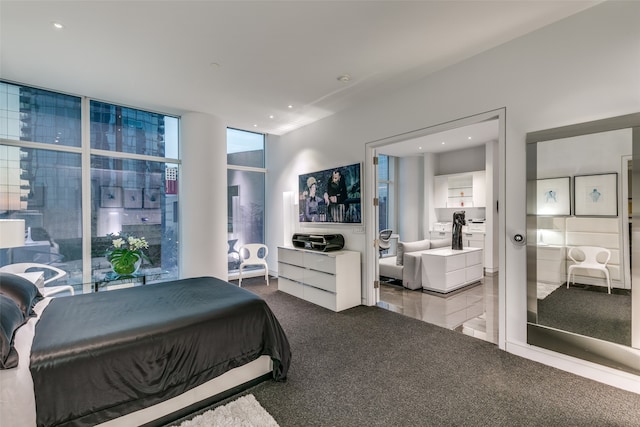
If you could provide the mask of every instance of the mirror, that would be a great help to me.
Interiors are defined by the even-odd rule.
[[[640,212],[633,213],[634,192],[640,201],[640,144],[640,113],[530,133],[527,136],[527,277],[528,343],[636,374],[640,373],[640,291],[632,291],[633,278],[640,273],[640,254],[631,253],[640,249]],[[586,256],[593,251],[594,261],[588,265]]]

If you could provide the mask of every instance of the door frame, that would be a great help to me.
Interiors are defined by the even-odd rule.
[[[363,208],[365,217],[366,233],[366,245],[364,266],[365,288],[364,296],[365,304],[370,306],[375,305],[380,301],[380,293],[376,283],[379,279],[377,236],[379,212],[378,207],[374,205],[374,198],[378,197],[377,191],[378,185],[377,168],[374,164],[374,159],[380,148],[388,145],[485,121],[494,119],[498,119],[498,159],[497,170],[493,169],[494,185],[497,178],[497,197],[499,204],[494,207],[497,220],[497,226],[492,227],[493,233],[492,245],[498,249],[498,306],[498,347],[504,350],[506,346],[506,300],[505,296],[506,286],[505,262],[506,242],[505,218],[504,209],[498,209],[498,206],[505,206],[505,170],[506,148],[505,134],[506,124],[506,107],[436,125],[423,128],[368,142],[365,145],[365,155],[364,176],[366,176]]]

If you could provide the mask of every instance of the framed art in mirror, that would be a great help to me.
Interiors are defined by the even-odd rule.
[[[575,214],[578,216],[618,216],[618,173],[610,173],[605,174],[574,176],[574,182]]]
[[[536,206],[538,215],[547,215],[562,216],[571,214],[570,181],[570,177],[539,179],[536,182],[536,192],[537,200]]]

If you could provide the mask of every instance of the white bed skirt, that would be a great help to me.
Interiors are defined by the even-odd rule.
[[[129,427],[135,425],[142,425],[160,418],[202,401],[208,398],[243,384],[266,374],[271,374],[272,368],[272,362],[269,356],[261,356],[261,357],[249,363],[237,368],[232,369],[224,374],[171,399],[98,425],[101,427]]]

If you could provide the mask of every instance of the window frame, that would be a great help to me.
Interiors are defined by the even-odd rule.
[[[90,131],[91,122],[90,109],[91,100],[155,114],[176,118],[177,122],[178,148],[177,152],[179,157],[181,117],[176,115],[162,112],[146,110],[139,108],[80,95],[71,95],[66,93],[5,80],[0,80],[0,83],[41,90],[61,95],[78,97],[81,101],[80,108],[81,130],[80,147],[69,146],[38,142],[17,140],[0,137],[0,144],[15,147],[81,154],[81,180],[82,189],[81,193],[82,263],[82,275],[83,293],[92,292],[93,280],[91,249],[92,230],[91,225],[91,159],[93,155],[119,159],[150,161],[174,164],[180,169],[182,162],[180,158],[164,157],[96,149],[91,148]]]
[[[262,167],[237,165],[231,164],[227,161],[227,177],[230,170],[233,171],[263,173],[264,177],[263,193],[265,202],[265,209],[263,209],[263,223],[262,242],[251,242],[254,243],[266,243],[266,228],[267,220],[266,203],[267,197],[266,192],[268,175],[266,166],[267,144],[267,135],[258,132],[242,130],[242,129],[227,127],[227,154],[229,154],[229,130],[236,132],[245,132],[251,134],[260,135],[262,138]],[[237,277],[237,270],[228,270],[228,275],[229,279]],[[237,250],[241,249],[238,245]],[[227,211],[229,210],[229,206],[227,206]],[[243,272],[243,277],[245,276]]]

